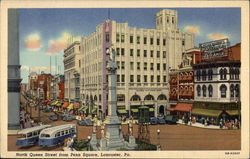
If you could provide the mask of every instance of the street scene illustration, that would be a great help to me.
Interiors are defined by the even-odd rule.
[[[157,151],[180,150],[241,150],[241,26],[241,8],[77,8],[23,9],[8,9],[8,135],[7,139],[8,151]]]

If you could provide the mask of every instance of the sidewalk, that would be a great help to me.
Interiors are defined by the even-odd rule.
[[[206,126],[202,124],[197,122],[196,123],[192,123],[190,126],[190,122],[188,122],[187,126],[200,127],[200,128],[213,129],[220,129],[220,127],[216,125],[210,125]],[[184,122],[183,123],[181,119],[180,119],[176,122],[179,124],[187,125],[186,124]]]

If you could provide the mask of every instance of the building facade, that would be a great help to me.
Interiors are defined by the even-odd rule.
[[[181,60],[182,52],[193,47],[194,38],[192,34],[183,33],[178,28],[178,16],[176,11],[164,9],[156,14],[156,29],[150,29],[130,27],[127,23],[118,23],[115,21],[108,20],[97,26],[96,31],[89,35],[82,38],[80,46],[81,50],[81,57],[80,88],[81,100],[89,109],[89,113],[93,113],[100,116],[105,116],[107,113],[108,83],[106,65],[108,60],[107,49],[111,47],[116,49],[116,61],[118,66],[117,75],[117,101],[118,113],[136,116],[139,106],[148,106],[155,117],[158,114],[166,114],[165,110],[168,104],[168,72],[169,68],[177,68]],[[69,98],[68,79],[70,68],[65,68],[65,98]],[[75,44],[65,50],[65,65],[68,58],[74,55],[66,54]],[[73,72],[70,76],[73,78]]]
[[[53,76],[51,80],[51,99],[55,100],[58,99],[64,99],[64,75],[57,74]]]
[[[202,62],[198,64],[194,64],[193,66],[195,74],[195,90],[196,92],[194,96],[195,100],[195,106],[193,110],[192,109],[192,114],[202,117],[213,118],[218,123],[221,118],[225,120],[230,119],[240,118],[240,68],[241,64],[240,59],[240,43],[226,49],[226,54],[222,54],[214,56],[208,56],[205,54],[202,55]]]
[[[42,73],[38,75],[37,82],[37,97],[41,100],[51,100],[51,85],[52,77],[54,77],[50,74],[46,74],[42,72]]]

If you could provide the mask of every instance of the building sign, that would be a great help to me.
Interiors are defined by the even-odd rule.
[[[218,40],[204,43],[200,44],[199,43],[199,47],[202,53],[202,60],[207,60],[217,58],[224,57],[228,56],[228,49],[227,49],[229,46],[229,40],[227,39],[220,39],[222,40]]]

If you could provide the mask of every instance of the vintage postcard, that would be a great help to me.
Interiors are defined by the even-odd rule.
[[[159,158],[249,158],[249,1],[243,1],[76,1],[13,1],[1,1],[1,112],[1,157],[6,158]]]

